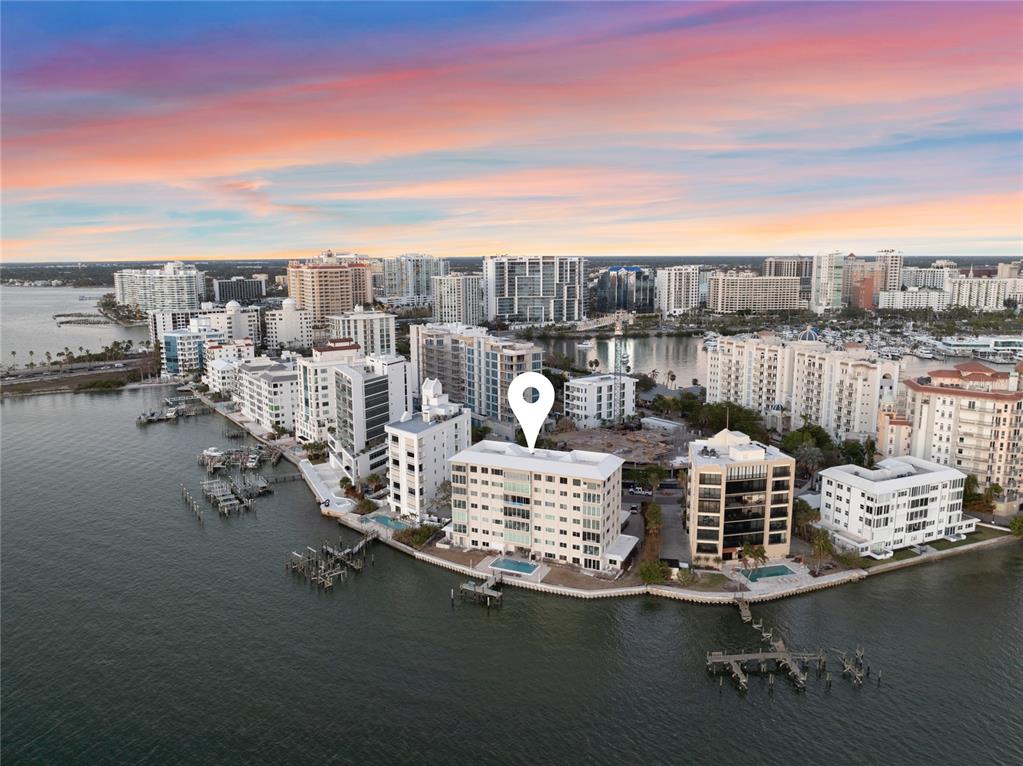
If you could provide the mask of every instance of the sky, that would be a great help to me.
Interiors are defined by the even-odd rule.
[[[382,257],[417,251],[452,257],[507,253],[637,257],[807,254],[838,249],[866,255],[889,246],[910,255],[1021,257],[1023,244],[1023,4],[1017,3],[351,3],[2,3],[2,255],[4,262],[306,257],[328,248]]]

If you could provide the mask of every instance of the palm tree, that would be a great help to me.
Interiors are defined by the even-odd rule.
[[[34,359],[34,354],[35,354],[34,350],[29,350],[28,352],[29,358],[29,362],[27,366],[31,368],[31,367],[35,367]]]
[[[649,373],[649,377],[656,383],[658,377],[660,373],[657,369],[654,369]]]
[[[752,551],[754,564],[757,566],[767,565],[768,559],[764,545],[759,544],[754,546]]]
[[[47,366],[50,366],[52,363],[53,355],[50,351],[46,351],[44,355],[46,360]]]
[[[830,536],[824,529],[816,529],[813,534],[810,540],[812,555],[816,562],[814,572],[819,572],[820,566],[824,557],[833,553],[833,544]]]
[[[676,379],[676,375],[673,371],[669,370],[667,374],[667,379],[672,388]]]
[[[750,565],[754,557],[754,546],[748,542],[743,544],[739,552],[739,556],[743,569],[748,570],[752,569]]]
[[[595,370],[599,368],[601,364],[599,358],[594,358],[587,363],[589,367]]]
[[[12,359],[11,368],[13,370],[17,368],[16,361],[16,357],[17,353],[16,350],[11,350],[10,353]]]
[[[820,448],[809,442],[803,442],[794,452],[793,456],[796,460],[797,464],[803,466],[811,477],[820,466],[823,460],[823,453]]]

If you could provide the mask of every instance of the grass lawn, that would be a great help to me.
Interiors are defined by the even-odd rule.
[[[915,558],[918,556],[911,548],[904,548],[894,552],[893,556],[884,560],[878,560],[866,557],[861,558],[860,564],[860,568],[868,569],[874,566]]]
[[[691,590],[723,592],[729,580],[725,575],[719,573],[705,572],[701,572],[698,579],[692,583],[684,586],[680,586]]]
[[[942,539],[929,543],[930,546],[938,550],[945,550],[1001,537],[1010,533],[1001,530],[993,529],[986,527],[978,527],[976,532],[969,534],[964,540],[955,542]]]

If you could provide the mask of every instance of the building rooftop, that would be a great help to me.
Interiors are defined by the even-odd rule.
[[[587,385],[613,383],[619,376],[612,373],[601,373],[591,375],[578,377],[567,381],[565,385]],[[619,377],[629,379],[634,381],[636,379],[624,374]]]
[[[564,451],[537,449],[532,453],[526,448],[513,443],[488,440],[483,440],[449,458],[450,462],[466,462],[505,469],[530,471],[538,473],[545,473],[604,481],[625,463],[621,458],[611,454],[578,450]]]
[[[691,441],[689,445],[689,456],[693,466],[710,465],[725,465],[750,462],[791,458],[776,447],[755,442],[747,435],[741,432],[726,429],[719,432],[708,439]]]
[[[828,468],[820,472],[822,477],[830,478],[842,483],[873,491],[889,491],[921,482],[906,480],[922,478],[945,481],[966,475],[953,468],[910,456],[902,456],[881,460],[874,470],[851,464]]]

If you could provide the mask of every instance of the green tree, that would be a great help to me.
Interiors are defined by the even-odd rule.
[[[807,502],[800,498],[796,498],[793,502],[793,532],[804,539],[808,540],[812,524],[820,519],[820,513],[811,507]]]
[[[650,488],[652,492],[656,494],[657,490],[662,482],[667,478],[668,470],[658,465],[651,465],[644,470],[644,483]]]
[[[658,534],[663,520],[661,506],[657,503],[652,501],[647,503],[644,512],[644,518],[647,529],[651,534]]]
[[[830,535],[824,529],[815,529],[811,536],[810,543],[812,556],[816,563],[814,571],[819,572],[821,564],[824,558],[832,553],[834,549]]]
[[[1014,536],[1023,538],[1023,515],[1016,515],[1009,521],[1009,528]]]
[[[642,581],[646,584],[660,584],[666,582],[670,574],[670,570],[667,564],[657,559],[643,561],[639,566],[637,571]]]

